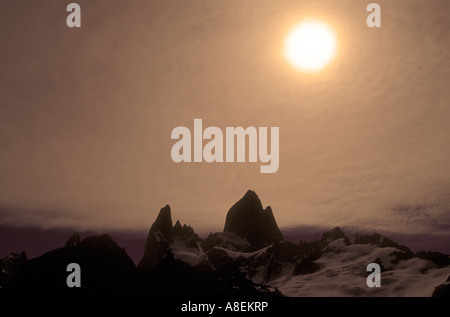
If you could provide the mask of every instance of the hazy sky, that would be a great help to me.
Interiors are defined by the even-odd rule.
[[[0,223],[18,226],[96,228],[147,230],[163,205],[170,203],[173,218],[192,225],[197,230],[222,230],[227,210],[250,188],[257,192],[264,206],[271,205],[280,228],[301,225],[352,226],[408,233],[449,233],[450,226],[450,25],[448,0],[422,1],[409,0],[381,1],[382,28],[368,29],[366,7],[371,1],[232,0],[80,1],[82,28],[66,27],[66,6],[70,1],[12,1],[0,0]],[[178,126],[193,128],[193,118],[202,118],[204,126],[280,127],[280,167],[276,174],[260,174],[260,163],[174,163],[171,158],[171,130]],[[334,29],[338,42],[338,54],[329,66],[317,74],[300,73],[285,60],[283,50],[284,41],[292,26],[309,17],[320,18]]]

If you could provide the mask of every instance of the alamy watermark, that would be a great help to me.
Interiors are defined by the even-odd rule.
[[[367,277],[366,282],[367,286],[371,288],[376,287],[381,287],[381,268],[379,264],[375,263],[369,263],[366,269],[367,272],[371,272]]]
[[[69,3],[66,8],[66,12],[71,12],[66,19],[66,23],[69,28],[81,28],[81,6],[77,3]],[[366,11],[371,13],[367,17],[366,22],[367,26],[371,28],[377,28],[381,27],[381,6],[377,3],[371,3],[366,6]]]
[[[248,162],[256,162],[267,163],[260,166],[260,173],[274,173],[278,171],[279,165],[279,127],[271,127],[269,133],[269,127],[261,127],[257,128],[252,126],[246,128],[240,127],[226,127],[224,132],[219,127],[211,126],[203,130],[203,123],[202,119],[194,119],[193,134],[189,128],[182,126],[177,127],[172,130],[171,137],[172,140],[179,140],[172,146],[171,153],[171,157],[173,161],[177,163],[184,162],[188,163],[193,162],[204,162],[211,163],[216,162],[220,163],[225,162],[246,162],[247,153],[248,155]],[[270,138],[270,154],[268,150],[269,136]],[[248,138],[248,153],[246,152],[247,144]]]

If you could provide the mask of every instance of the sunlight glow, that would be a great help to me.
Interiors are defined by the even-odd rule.
[[[285,45],[285,54],[289,62],[295,67],[303,71],[316,72],[322,69],[331,61],[335,54],[336,48],[336,38],[332,29],[326,24],[320,21],[314,20],[309,20],[304,22],[303,22],[294,27],[287,37]]]

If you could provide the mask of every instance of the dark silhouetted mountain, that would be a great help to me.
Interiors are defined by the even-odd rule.
[[[98,295],[105,294],[122,293],[131,288],[132,278],[136,270],[134,263],[128,256],[123,248],[119,247],[110,236],[106,235],[87,237],[75,246],[61,248],[48,252],[41,256],[27,261],[19,272],[11,280],[5,287],[13,293],[24,294],[75,294],[94,294]],[[69,273],[66,272],[67,264],[76,263],[81,266],[81,288],[69,288],[66,284],[66,279]]]
[[[209,267],[209,270],[215,270],[222,267],[226,266],[230,266],[234,264],[235,262],[233,258],[229,256],[229,255],[226,249],[213,247],[209,250],[205,254],[208,260],[208,261],[212,266]]]
[[[192,227],[190,226],[185,225],[181,225],[180,221],[178,219],[173,227],[173,229],[174,235],[179,236],[184,236],[188,235],[189,236],[194,235],[194,231]]]
[[[235,251],[247,252],[251,252],[257,249],[245,239],[233,233],[229,232],[219,232],[212,234],[210,232],[209,236],[202,241],[203,250],[207,251],[214,247],[220,247],[228,250]]]
[[[154,232],[158,231],[166,240],[170,242],[174,240],[173,239],[174,234],[172,221],[171,214],[171,209],[169,205],[164,206],[166,207],[161,208],[159,213],[155,221],[152,225],[150,229],[150,232]]]
[[[77,232],[75,232],[69,237],[65,245],[65,247],[74,247],[79,243],[81,242],[81,238],[79,233]]]
[[[261,201],[254,191],[249,190],[242,198],[231,207],[227,214],[223,232],[230,232],[244,238],[256,248],[259,249],[275,242],[284,240],[282,235],[275,220],[272,210],[269,205],[266,209],[263,209]]]
[[[198,237],[195,233],[193,228],[189,225],[189,226],[185,224],[183,225],[182,226],[179,220],[177,220],[173,228],[174,235],[180,237],[188,238],[193,237]]]
[[[361,236],[357,234],[355,240],[355,244],[365,244],[369,243],[377,246],[382,248],[389,247],[393,247],[412,255],[413,253],[410,248],[406,247],[408,246],[401,245],[394,241],[377,233],[373,233],[372,235],[361,235]]]
[[[323,233],[320,242],[321,246],[323,247],[330,243],[330,242],[343,238],[344,240],[345,245],[351,245],[351,242],[341,229],[339,226],[336,227],[330,231]]]
[[[435,288],[432,294],[432,297],[450,297],[450,276],[449,276],[446,281],[446,282],[440,285]]]
[[[143,270],[148,270],[163,259],[169,249],[170,244],[174,238],[174,229],[172,224],[171,211],[170,206],[167,205],[161,209],[155,221],[150,228],[146,242],[144,253],[143,257],[139,263],[138,267]]]
[[[142,259],[137,268],[124,250],[109,235],[91,236],[82,240],[76,232],[68,239],[64,247],[46,253],[39,257],[27,260],[25,255],[13,255],[1,261],[0,286],[9,293],[16,294],[87,295],[200,296],[279,296],[283,294],[290,296],[405,296],[421,294],[425,296],[448,296],[450,281],[442,282],[448,276],[450,261],[448,256],[437,252],[420,252],[415,254],[408,248],[378,234],[357,236],[353,246],[339,226],[322,234],[322,239],[311,242],[301,241],[297,244],[284,240],[270,207],[263,209],[261,202],[255,192],[249,191],[228,211],[223,232],[212,233],[205,239],[201,239],[190,226],[177,221],[173,226],[169,204],[161,209],[149,231]],[[373,262],[381,265],[383,275],[382,288],[366,288],[361,286],[367,276],[366,265]],[[81,288],[70,288],[66,286],[67,270],[68,263],[78,263],[81,268]],[[426,278],[426,286],[421,282]]]
[[[178,219],[173,228],[174,236],[177,240],[184,241],[187,247],[191,248],[195,248],[199,250],[202,248],[201,245],[201,240],[199,236],[197,235],[192,227],[185,224],[183,225],[182,226]]]
[[[447,255],[443,254],[439,252],[430,252],[420,251],[415,255],[419,258],[429,260],[433,262],[435,264],[437,268],[440,268],[445,267],[450,265],[450,257]]]
[[[120,247],[107,235],[87,237],[75,246],[69,246],[51,251],[39,257],[26,261],[21,268],[6,285],[4,289],[8,294],[19,295],[41,295],[76,296],[81,295],[112,296],[123,295],[156,296],[224,296],[251,296],[255,297],[276,296],[282,296],[280,292],[274,287],[257,284],[246,278],[244,274],[236,267],[223,265],[217,270],[201,271],[184,262],[175,260],[173,255],[169,250],[162,260],[146,271],[139,270],[126,254],[124,249]],[[79,263],[81,270],[81,288],[69,288],[66,284],[67,275],[66,268],[69,263]],[[11,255],[8,260],[11,265],[13,257]],[[16,260],[22,257],[15,255]]]
[[[27,256],[25,252],[19,254],[15,253],[12,253],[4,258],[0,260],[0,288],[5,286],[16,273],[19,272],[27,260]]]
[[[412,253],[407,252],[403,251],[392,251],[394,252],[390,253],[390,257],[391,256],[394,258],[390,261],[392,265],[393,264],[396,264],[403,260],[403,261],[408,260],[414,257],[414,254]]]
[[[322,253],[323,247],[320,241],[318,240],[310,242],[308,242],[300,240],[298,244],[301,254],[303,254],[306,256],[310,255],[316,258],[320,257],[321,253]]]
[[[268,248],[267,252],[271,253],[276,258],[284,262],[289,262],[296,263],[299,259],[310,254],[301,249],[300,245],[287,241],[279,241],[276,242]]]
[[[166,257],[143,275],[145,288],[142,294],[148,296],[163,296],[215,297],[219,296],[234,297],[278,297],[283,295],[276,288],[266,285],[257,284],[246,278],[244,274],[235,266],[231,265],[223,265],[219,269],[212,271],[199,271],[186,263],[175,260],[172,253],[168,253]]]
[[[314,257],[310,256],[308,256],[300,261],[294,268],[293,274],[294,276],[301,275],[311,274],[319,270],[320,266],[314,262]]]

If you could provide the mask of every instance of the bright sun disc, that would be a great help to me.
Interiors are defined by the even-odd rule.
[[[324,23],[319,21],[314,20],[312,21],[306,21],[295,26],[286,39],[285,52],[287,59],[296,67],[305,71],[315,72],[320,70],[328,64],[334,56],[336,48],[336,39],[334,33],[331,28]]]

